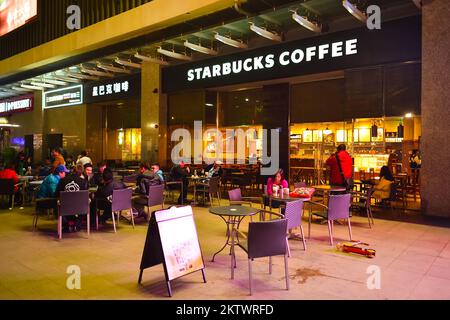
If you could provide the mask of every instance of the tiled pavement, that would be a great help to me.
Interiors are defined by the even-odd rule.
[[[225,225],[221,219],[208,213],[208,208],[193,208],[206,267],[207,283],[203,284],[200,272],[173,281],[174,299],[186,300],[197,299],[266,299],[436,299],[450,299],[450,228],[377,219],[372,230],[368,228],[367,220],[362,217],[353,217],[353,238],[369,243],[378,253],[374,259],[340,253],[329,245],[327,226],[316,223],[312,225],[312,238],[307,241],[308,249],[304,251],[300,241],[290,240],[292,256],[289,260],[289,272],[291,280],[291,291],[285,291],[283,258],[275,257],[273,275],[268,275],[268,259],[257,259],[254,264],[254,296],[248,296],[248,266],[245,254],[237,248],[237,267],[234,280],[230,280],[230,259],[225,251],[218,255],[214,263],[210,262],[213,253],[220,248],[225,239]],[[0,299],[167,299],[162,265],[145,270],[142,286],[137,285],[140,261],[147,229],[145,221],[140,221],[134,230],[126,222],[121,224],[116,235],[112,231],[112,225],[107,225],[87,238],[85,232],[65,234],[62,241],[56,240],[56,220],[43,218],[39,222],[38,231],[32,233],[31,226],[33,208],[28,207],[24,210],[0,211]],[[66,270],[69,265],[78,265],[81,269],[81,290],[67,290],[66,285],[67,275]],[[369,276],[367,270],[370,265],[379,266],[381,273],[381,289],[368,290],[366,282]],[[346,240],[348,234],[346,226],[338,224],[335,228],[335,242]]]

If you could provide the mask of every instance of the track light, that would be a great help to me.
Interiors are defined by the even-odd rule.
[[[14,86],[10,89],[21,92],[29,92],[32,90],[30,89],[23,88],[21,87]]]
[[[145,56],[138,53],[137,52],[134,56],[134,57],[143,61],[150,62],[162,65],[169,65],[169,63],[168,62],[161,59]]]
[[[80,83],[82,81],[79,79],[63,76],[53,76],[54,79],[66,82],[76,83]]]
[[[254,23],[250,22],[250,29],[261,36],[271,40],[281,42],[282,40],[281,36],[274,32],[268,31],[267,29],[256,26]]]
[[[49,89],[55,88],[55,85],[41,82],[34,81],[30,83],[32,86],[36,86],[46,88],[51,88]]]
[[[356,18],[362,22],[366,24],[367,18],[366,14],[358,9],[356,5],[352,4],[349,0],[343,0],[342,4],[344,8]]]
[[[215,39],[227,45],[232,46],[237,48],[246,49],[248,48],[248,45],[245,43],[241,41],[232,39],[232,38],[220,35],[221,34],[216,33],[214,37],[215,37]]]
[[[25,84],[21,84],[22,89],[23,88],[35,90],[41,90],[45,89],[43,87],[30,85]]]
[[[292,15],[293,20],[294,20],[302,26],[311,31],[318,33],[322,32],[322,27],[318,25],[318,24],[311,21],[305,16],[301,16],[296,13],[298,12],[294,12]]]
[[[116,63],[121,65],[130,67],[134,68],[141,69],[141,65],[139,63],[135,63],[133,62],[120,59],[117,57],[115,60]]]
[[[166,50],[158,47],[157,52],[166,56],[181,60],[188,61],[192,61],[192,57],[188,56],[189,55],[182,54],[172,51]]]
[[[52,84],[57,85],[59,85],[64,86],[68,84],[67,82],[59,80],[51,79],[42,79],[43,82]]]
[[[77,79],[86,80],[91,80],[96,81],[100,80],[100,78],[95,76],[85,75],[82,74],[69,72],[69,73],[66,74],[70,77],[72,77]]]
[[[118,73],[122,73],[131,74],[131,71],[127,69],[123,68],[115,67],[111,65],[106,65],[99,63],[98,62],[97,67],[104,70],[113,72]]]
[[[114,76],[114,74],[107,72],[100,71],[86,68],[82,67],[81,70],[82,73],[84,73],[95,76],[99,76],[113,78]]]
[[[192,50],[202,53],[210,55],[217,55],[218,53],[217,51],[209,48],[203,47],[203,46],[191,43],[187,40],[184,42],[184,46],[189,48]]]

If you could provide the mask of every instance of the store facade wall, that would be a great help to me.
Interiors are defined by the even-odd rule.
[[[449,35],[450,31],[450,2],[446,0],[437,0],[433,1],[424,1],[422,12],[422,37],[423,41],[422,54],[422,105],[423,131],[421,144],[422,152],[422,175],[421,179],[422,205],[422,211],[428,215],[450,217],[450,198],[448,192],[450,185],[450,164],[449,160],[450,148],[448,141],[448,135],[450,119],[450,110],[449,106],[450,96],[449,88],[450,74],[448,70],[450,63],[449,57],[450,47]]]

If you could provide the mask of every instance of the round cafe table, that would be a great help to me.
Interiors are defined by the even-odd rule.
[[[235,258],[235,254],[234,247],[239,241],[237,234],[239,226],[242,221],[245,217],[252,216],[256,214],[260,211],[259,209],[246,206],[234,205],[236,206],[230,206],[210,207],[209,212],[220,217],[226,224],[227,228],[227,238],[222,248],[213,255],[212,262],[214,262],[215,256],[224,250],[228,246],[230,246],[231,264],[231,279],[234,279]]]

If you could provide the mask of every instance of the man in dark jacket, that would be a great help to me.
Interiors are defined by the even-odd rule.
[[[174,181],[182,181],[183,191],[178,199],[178,204],[185,203],[187,203],[188,183],[189,183],[187,178],[190,173],[190,168],[182,161],[180,164],[173,167],[170,172],[171,179]]]
[[[141,163],[139,168],[140,173],[137,178],[136,183],[137,188],[136,191],[139,195],[146,196],[148,195],[151,186],[160,185],[163,183],[159,175],[150,170],[150,166],[146,163]],[[138,196],[133,198],[133,208],[137,211],[139,216],[145,216],[145,207],[149,200],[145,197]]]
[[[102,224],[105,222],[112,217],[111,207],[112,201],[113,190],[125,189],[126,187],[124,183],[120,181],[114,181],[112,172],[110,168],[105,168],[102,175],[103,177],[103,185],[99,186],[98,190],[95,192],[94,199],[91,203],[91,221],[95,223],[95,217],[98,210],[104,210],[100,220]]]

